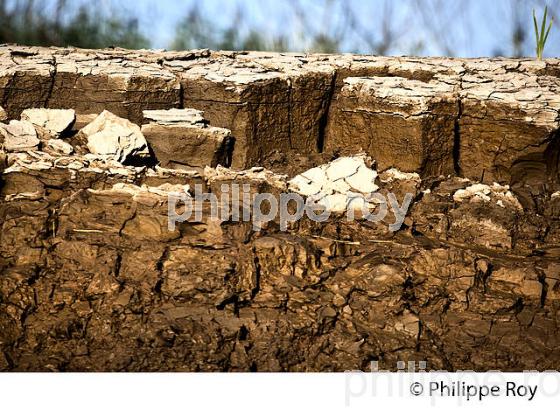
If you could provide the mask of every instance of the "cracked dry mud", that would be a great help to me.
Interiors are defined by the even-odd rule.
[[[560,193],[559,168],[560,60],[452,59],[193,51],[179,52],[37,48],[0,45],[0,162],[0,369],[5,371],[70,370],[93,371],[322,371],[367,370],[374,359],[382,369],[395,369],[398,360],[425,360],[430,369],[560,370]],[[174,232],[167,229],[168,192],[189,191],[197,184],[218,195],[222,184],[247,183],[253,192],[287,193],[299,180],[299,189],[315,189],[299,175],[317,167],[331,175],[336,158],[358,156],[374,169],[360,171],[370,179],[365,185],[354,175],[344,175],[345,186],[394,193],[400,202],[407,192],[415,196],[401,229],[392,233],[387,225],[334,214],[327,224],[303,219],[282,232],[276,219],[256,233],[249,222],[211,220],[205,207],[203,222],[182,222]],[[117,117],[90,134],[81,131],[105,110]],[[122,139],[129,141],[128,146],[95,146]],[[320,192],[341,177],[319,183]],[[61,111],[26,111],[33,108],[65,109]]]

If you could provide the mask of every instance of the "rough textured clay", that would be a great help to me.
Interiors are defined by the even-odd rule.
[[[0,46],[0,280],[0,370],[7,371],[319,371],[369,370],[371,361],[394,371],[397,361],[426,361],[429,369],[462,370],[560,370],[560,188],[558,179],[560,86],[560,60],[420,58],[194,51],[176,52],[39,48]],[[213,220],[205,204],[201,221],[186,220],[168,231],[168,194],[193,195],[196,186],[221,198],[223,186],[247,185],[251,193],[321,195],[342,198],[348,193],[392,195],[401,203],[408,192],[414,197],[399,231],[390,232],[391,217],[376,224],[360,218],[349,221],[340,200],[327,223],[315,223],[304,217],[281,232],[277,217],[255,232],[251,221]]]

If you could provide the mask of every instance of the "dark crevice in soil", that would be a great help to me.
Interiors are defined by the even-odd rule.
[[[541,285],[541,290],[540,303],[542,309],[545,305],[548,291],[548,284],[546,280],[546,273],[539,269],[538,274],[538,280]]]
[[[53,69],[51,73],[51,80],[47,94],[45,99],[44,106],[46,109],[49,105],[49,104],[56,82],[57,70],[58,68],[57,63],[56,56],[53,56]]]
[[[453,156],[453,160],[454,170],[456,175],[461,176],[460,157],[460,145],[461,139],[460,126],[460,122],[462,115],[462,102],[459,98],[457,102],[458,108],[458,114],[455,120],[454,127],[454,135]]]
[[[324,149],[326,134],[329,118],[332,101],[335,95],[335,91],[337,79],[337,74],[336,70],[333,74],[325,107],[322,115],[319,121],[319,126],[317,142],[317,149],[319,153],[322,153]]]
[[[115,278],[117,278],[119,277],[122,264],[122,255],[121,253],[117,253],[115,261],[115,264],[113,269]]]

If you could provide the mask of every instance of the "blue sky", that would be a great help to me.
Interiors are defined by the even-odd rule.
[[[394,55],[417,53],[423,55],[442,55],[450,52],[457,56],[473,57],[494,55],[498,52],[504,55],[511,54],[511,29],[516,13],[527,32],[524,53],[532,56],[534,38],[531,13],[532,6],[541,12],[546,1],[506,0],[395,0],[387,2],[392,6],[391,20],[397,34],[397,39],[387,53]],[[99,0],[95,6],[109,13],[117,11],[138,16],[142,32],[151,39],[153,48],[168,48],[173,40],[176,26],[194,5],[198,6],[204,14],[213,20],[217,29],[226,28],[230,25],[237,10],[241,9],[245,15],[244,24],[238,28],[243,32],[247,32],[251,26],[267,36],[283,33],[289,36],[292,47],[304,49],[309,40],[309,29],[315,33],[330,32],[344,26],[340,17],[340,7],[328,8],[324,5],[341,3],[334,0],[138,0],[133,2],[122,0]],[[385,0],[347,0],[360,26],[375,37],[381,33]],[[348,33],[342,45],[343,51],[367,52],[369,47],[346,25]],[[560,23],[551,32],[545,55],[554,56],[560,53]],[[308,27],[302,28],[294,10],[295,3],[308,15]],[[552,0],[547,3],[560,13],[560,0]],[[75,0],[69,3],[82,4],[84,0]],[[419,13],[419,4],[424,13]]]

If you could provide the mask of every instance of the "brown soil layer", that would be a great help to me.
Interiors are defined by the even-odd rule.
[[[270,176],[256,177],[259,172],[214,174],[129,165],[116,169],[65,159],[55,163],[40,156],[0,155],[0,223],[0,369],[20,371],[55,370],[82,371],[320,371],[368,370],[371,360],[394,371],[397,361],[426,360],[430,369],[519,370],[560,370],[560,188],[558,179],[560,90],[560,60],[432,59],[194,51],[181,52],[52,49],[0,46],[0,104],[12,120],[28,107],[74,108],[78,115],[75,131],[86,123],[85,116],[107,110],[142,125],[146,109],[197,108],[212,125],[230,130],[235,143],[230,153],[233,170],[259,166],[292,176],[336,157],[364,152],[374,158],[379,172],[391,167],[420,174],[422,180],[398,179],[381,183],[381,192],[414,193],[415,198],[402,229],[390,233],[387,223],[349,222],[342,216],[321,224],[304,219],[281,232],[276,220],[257,233],[248,222],[183,222],[175,232],[167,231],[167,201],[146,189],[164,184],[203,184],[206,191],[218,192],[218,184],[245,181],[257,192],[281,193],[284,187]],[[454,199],[454,194],[475,182],[508,184],[517,202]],[[113,189],[118,182],[145,187],[141,195]],[[207,151],[209,166],[215,167],[217,155]]]

